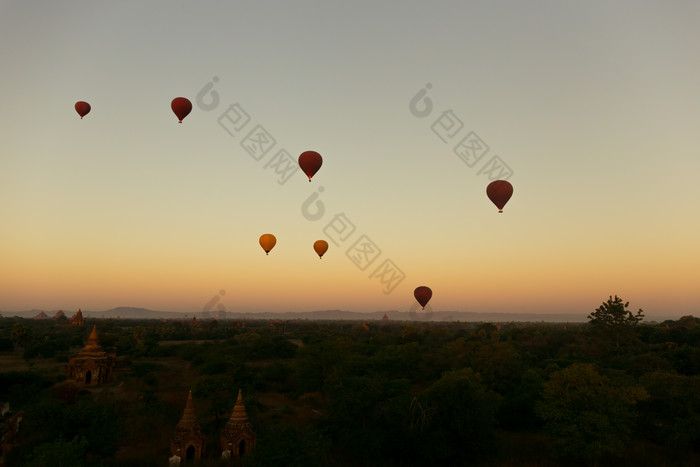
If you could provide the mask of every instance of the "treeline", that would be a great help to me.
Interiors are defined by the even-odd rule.
[[[209,440],[205,465],[219,465],[218,435],[229,417],[238,390],[242,388],[248,415],[258,436],[257,448],[244,458],[243,466],[408,465],[700,465],[700,319],[689,316],[658,324],[637,323],[585,324],[468,323],[263,321],[202,321],[198,322],[87,320],[85,327],[56,326],[55,322],[0,318],[0,358],[16,357],[31,365],[66,362],[85,342],[93,323],[98,325],[100,344],[131,360],[130,370],[116,374],[113,382],[100,389],[75,386],[58,372],[0,369],[0,401],[10,401],[12,409],[26,412],[17,446],[8,457],[19,465],[40,465],[48,459],[66,459],[72,465],[165,465],[170,434],[182,414],[186,390],[192,388],[200,422]]]

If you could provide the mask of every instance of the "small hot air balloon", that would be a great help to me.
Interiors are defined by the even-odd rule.
[[[318,240],[314,243],[313,247],[315,251],[319,256],[320,259],[325,254],[328,249],[328,243],[324,240]]]
[[[82,101],[78,101],[75,105],[75,109],[79,115],[80,115],[81,119],[90,112],[91,108],[90,104],[86,102]]]
[[[171,103],[171,108],[179,120],[179,123],[182,123],[182,120],[191,112],[192,108],[192,103],[186,98],[182,97],[178,97],[173,99]]]
[[[508,181],[502,180],[497,180],[492,182],[487,186],[486,193],[489,198],[498,208],[500,213],[502,213],[503,208],[513,194],[513,186]]]
[[[259,237],[259,242],[264,251],[268,254],[272,250],[276,243],[276,237],[271,234],[264,234]]]
[[[322,158],[320,154],[314,151],[305,151],[299,156],[298,161],[299,165],[304,172],[308,177],[310,182],[315,173],[319,170],[322,165]]]
[[[419,303],[422,307],[423,310],[425,307],[431,298],[432,296],[432,291],[429,287],[425,286],[418,286],[414,291],[414,296]]]

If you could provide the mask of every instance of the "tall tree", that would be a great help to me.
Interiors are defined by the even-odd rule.
[[[639,309],[635,315],[627,309],[629,302],[625,302],[616,295],[614,300],[612,296],[598,308],[588,316],[589,323],[596,328],[613,337],[618,348],[621,340],[629,336],[631,329],[643,320],[643,310]]]

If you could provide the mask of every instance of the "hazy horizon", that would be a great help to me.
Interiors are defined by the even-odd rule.
[[[0,58],[5,64],[0,115],[0,309],[108,309],[129,304],[155,310],[201,310],[218,295],[221,306],[285,310],[409,311],[415,304],[413,289],[429,285],[435,310],[517,313],[589,313],[614,294],[651,316],[698,315],[700,255],[699,183],[700,117],[700,5],[695,2],[590,2],[568,5],[550,2],[357,2],[353,4],[153,1],[146,4],[57,3],[45,1],[0,4]],[[501,214],[485,195],[486,185],[494,178],[509,179],[515,192]],[[300,152],[319,151],[324,164],[311,181],[294,165]],[[192,100],[193,110],[180,125],[170,108],[171,99],[182,96]],[[257,242],[263,233],[274,233],[278,243],[267,256]],[[87,101],[93,109],[82,120],[73,108],[77,101]],[[311,247],[319,238],[331,246],[320,260]]]
[[[444,310],[433,310],[431,306],[422,311],[419,306],[404,310],[393,309],[358,312],[346,309],[340,309],[288,311],[283,309],[253,309],[241,307],[230,309],[213,308],[205,310],[154,310],[141,307],[130,307],[122,306],[108,309],[80,309],[86,318],[99,319],[111,319],[118,318],[131,320],[146,319],[160,319],[174,314],[186,319],[196,318],[205,319],[243,319],[261,317],[260,319],[285,319],[283,315],[314,315],[314,320],[353,319],[363,319],[363,315],[372,316],[374,320],[381,319],[381,315],[385,314],[392,320],[413,320],[423,322],[468,322],[472,320],[476,322],[537,322],[542,321],[552,323],[560,322],[585,323],[589,321],[588,315],[593,311],[577,312],[498,311],[488,312],[476,310],[466,311]],[[53,319],[55,313],[62,311],[67,318],[73,317],[77,310],[52,309],[26,309],[22,310],[0,310],[0,316],[6,318],[13,317],[34,318],[38,313],[45,312],[47,319]],[[644,312],[643,323],[656,323],[668,320],[676,321],[687,315],[676,314],[675,313],[650,315]],[[145,311],[144,315],[133,316],[135,312]],[[114,315],[122,312],[122,316]],[[629,310],[635,313],[638,310]]]

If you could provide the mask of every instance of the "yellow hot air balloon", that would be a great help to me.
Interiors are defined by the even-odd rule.
[[[328,243],[324,240],[318,240],[314,243],[313,247],[316,252],[319,256],[320,259],[325,254],[328,249]]]
[[[271,234],[264,234],[259,237],[259,242],[264,251],[268,254],[272,250],[276,243],[276,237]]]

